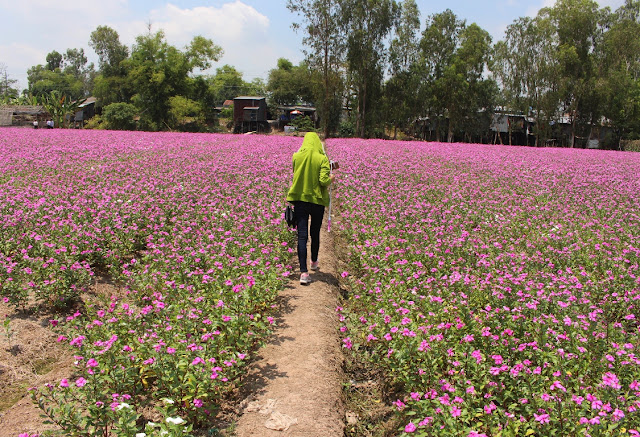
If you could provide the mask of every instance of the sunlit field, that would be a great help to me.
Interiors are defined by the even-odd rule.
[[[344,347],[383,368],[397,391],[396,408],[405,417],[403,431],[417,435],[638,435],[640,419],[640,348],[639,335],[640,271],[640,155],[598,151],[501,147],[476,145],[355,141],[333,141],[336,158],[345,163],[339,190],[340,231],[348,242],[348,270],[343,273],[351,285],[350,297],[341,310]]]
[[[396,434],[445,436],[548,435],[638,435],[640,419],[640,271],[640,154],[583,150],[347,139],[328,139],[327,154],[341,164],[333,191],[333,232],[341,246],[334,250],[345,267],[339,279],[346,296],[337,311],[344,351],[383,371],[401,424]],[[291,155],[303,141],[297,137],[56,130],[2,129],[0,133],[0,296],[17,312],[51,314],[50,326],[77,362],[70,377],[30,392],[46,414],[64,430],[117,436],[198,430],[211,421],[236,386],[259,344],[272,330],[272,306],[279,291],[294,273],[295,235],[283,222],[284,198],[291,180]],[[91,289],[99,280],[122,284],[125,291],[113,296],[96,296]]]

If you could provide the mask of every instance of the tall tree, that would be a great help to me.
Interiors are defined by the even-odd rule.
[[[627,0],[612,16],[609,29],[604,36],[604,40],[597,53],[601,70],[601,76],[600,88],[604,90],[603,104],[604,108],[604,114],[612,123],[616,130],[617,139],[640,139],[640,0]]]
[[[603,11],[598,8],[598,4],[592,0],[558,0],[553,8],[540,10],[540,16],[549,18],[555,27],[557,41],[556,56],[559,67],[559,91],[564,113],[568,114],[571,120],[571,137],[568,144],[573,147],[579,130],[586,135],[589,127],[599,118],[595,68],[596,64],[595,49],[601,38],[602,32]]]
[[[297,30],[303,27],[305,34],[301,42],[308,48],[305,53],[309,67],[320,72],[316,102],[324,135],[328,137],[337,125],[342,107],[341,96],[342,79],[341,72],[344,56],[345,37],[340,28],[342,8],[340,4],[342,0],[287,0],[287,8],[302,17],[302,24],[294,23],[293,28]]]
[[[420,41],[420,51],[421,55],[419,69],[422,80],[422,86],[420,90],[420,97],[424,104],[425,115],[433,126],[436,133],[436,140],[440,142],[442,129],[446,126],[447,116],[447,103],[454,104],[456,98],[465,93],[458,88],[462,85],[461,77],[458,84],[454,83],[456,76],[453,66],[454,59],[459,42],[460,34],[466,24],[464,20],[459,20],[451,10],[447,9],[443,12],[431,15],[427,20],[427,24]]]
[[[46,68],[50,71],[55,71],[62,68],[63,64],[63,55],[55,50],[47,54],[46,59]]]
[[[436,131],[436,139],[440,140],[440,135],[446,132],[447,141],[452,142],[457,131],[469,135],[473,132],[477,135],[484,125],[489,128],[489,116],[495,103],[494,94],[496,87],[492,79],[483,78],[483,74],[490,61],[491,39],[487,32],[474,23],[468,26],[464,20],[460,20],[450,9],[430,17],[421,39],[421,55],[420,70],[425,82],[421,94],[426,104],[427,115]],[[463,128],[463,123],[470,128]]]
[[[209,78],[210,89],[217,105],[221,105],[226,100],[232,99],[238,96],[249,94],[249,87],[243,79],[243,74],[233,66],[226,64],[216,69],[216,74]]]
[[[27,72],[29,93],[34,96],[44,96],[56,91],[68,99],[75,100],[85,97],[88,91],[89,80],[84,71],[77,75],[73,71],[73,65],[63,70],[65,64],[63,55],[56,51],[53,51],[46,55],[46,65],[41,64],[31,67]],[[75,49],[69,49],[67,53],[78,53],[79,51]]]
[[[313,100],[313,92],[310,79],[311,76],[306,63],[302,63],[298,66],[294,66],[290,61],[281,57],[278,61],[278,68],[270,70],[268,80],[267,87],[271,94],[271,98],[277,105],[293,105],[302,102],[309,102]]]
[[[362,137],[371,135],[376,124],[381,121],[374,116],[381,113],[382,79],[387,62],[385,42],[396,24],[398,19],[399,7],[395,0],[369,0],[365,2],[358,0],[343,0],[342,20],[344,31],[347,35],[347,63],[356,98],[356,134]]]
[[[398,127],[405,127],[411,118],[417,116],[419,101],[416,97],[416,90],[419,86],[419,79],[416,68],[419,57],[419,45],[420,13],[415,0],[404,0],[400,5],[400,19],[389,48],[390,66],[390,71],[391,76],[387,81],[384,88],[386,119],[394,126],[394,139],[396,136]]]
[[[94,50],[98,56],[99,62],[98,66],[101,74],[106,77],[115,76],[124,76],[126,72],[122,63],[129,55],[128,48],[119,42],[119,35],[117,31],[107,26],[99,26],[96,30],[91,33],[89,44]]]
[[[0,62],[0,98],[3,101],[7,101],[11,99],[17,98],[19,93],[16,87],[19,82],[15,79],[11,78],[8,73],[8,69],[6,65]]]
[[[126,79],[127,75],[127,63],[126,61],[129,57],[129,49],[120,42],[118,32],[107,26],[99,26],[90,34],[89,47],[90,45],[98,56],[98,75],[94,81],[93,93],[99,100],[101,106],[107,106],[110,104],[120,102],[129,102],[134,93]]]

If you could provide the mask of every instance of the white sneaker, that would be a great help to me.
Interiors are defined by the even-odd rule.
[[[310,275],[307,273],[302,273],[300,277],[300,282],[302,285],[306,285],[311,283],[312,281]]]
[[[310,268],[311,270],[315,271],[319,269],[319,263],[317,260],[316,262],[312,262]]]

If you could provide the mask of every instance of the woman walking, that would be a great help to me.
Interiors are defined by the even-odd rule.
[[[292,156],[293,168],[293,182],[286,200],[294,204],[298,238],[297,249],[301,273],[300,284],[309,284],[311,280],[307,266],[307,242],[310,235],[311,241],[311,270],[317,270],[319,266],[318,257],[320,242],[320,232],[325,206],[329,205],[329,198],[328,187],[335,178],[331,173],[330,163],[324,151],[322,142],[315,132],[309,132],[305,135],[301,148]]]

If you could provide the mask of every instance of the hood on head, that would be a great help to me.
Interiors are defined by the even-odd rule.
[[[324,151],[322,143],[317,133],[313,132],[308,132],[305,136],[302,144],[298,152],[302,152],[307,150],[316,152],[324,155]]]

